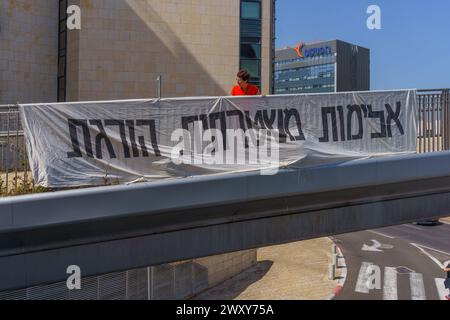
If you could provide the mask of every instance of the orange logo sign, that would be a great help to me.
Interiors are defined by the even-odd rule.
[[[298,56],[300,57],[298,58],[304,58],[303,49],[303,48],[305,45],[306,44],[302,41],[303,42],[299,43],[297,47],[293,48],[290,48],[296,51]]]

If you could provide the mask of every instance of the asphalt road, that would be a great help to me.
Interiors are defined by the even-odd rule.
[[[443,282],[446,276],[439,265],[450,261],[450,225],[446,224],[434,226],[422,226],[407,224],[382,229],[366,231],[336,236],[335,240],[343,253],[347,267],[347,278],[343,290],[337,295],[336,300],[444,300],[449,291],[444,289]]]

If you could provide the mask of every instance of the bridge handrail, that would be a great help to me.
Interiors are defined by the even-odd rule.
[[[73,190],[0,199],[0,233],[16,230],[25,230],[77,221],[91,221],[100,219],[147,214],[161,214],[165,212],[210,206],[255,201],[260,199],[281,198],[296,195],[304,195],[364,187],[440,178],[450,176],[450,152],[425,154],[352,161],[346,163],[299,169],[285,169],[273,176],[262,176],[257,172],[194,177],[181,179],[172,179],[157,182]]]

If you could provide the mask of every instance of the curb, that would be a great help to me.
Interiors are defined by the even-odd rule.
[[[329,238],[336,246],[337,251],[338,255],[338,265],[341,269],[341,273],[338,280],[338,284],[335,288],[333,292],[334,293],[330,295],[327,300],[333,300],[338,295],[339,295],[343,288],[346,281],[347,275],[347,266],[345,260],[345,258],[342,252],[342,251],[337,244],[334,238],[329,237]]]

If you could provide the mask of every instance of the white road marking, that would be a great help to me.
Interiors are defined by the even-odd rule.
[[[368,294],[369,293],[369,289],[367,286],[367,282],[369,278],[369,274],[368,274],[367,270],[373,263],[366,262],[362,262],[362,264],[359,273],[355,289],[355,293],[356,292]]]
[[[448,254],[441,251],[432,249],[432,248],[427,247],[415,244],[416,243],[410,243],[417,248],[426,255],[440,267],[440,269],[443,269],[444,267],[444,265],[438,260],[433,256],[423,249],[424,248],[438,252],[446,254]]]
[[[431,250],[442,254],[450,256],[450,253],[439,250],[433,248],[418,244],[414,243],[410,243],[413,245],[417,247],[419,247]]]
[[[404,224],[405,225],[401,225],[403,226],[418,230],[423,231],[425,230],[423,229],[412,225]]]
[[[395,237],[389,236],[385,234],[372,230],[369,230],[367,231],[377,235],[385,237],[391,239],[395,239]]]
[[[384,278],[383,296],[383,300],[398,300],[397,285],[397,273],[394,267],[385,267]]]
[[[371,240],[373,243],[372,247],[365,244],[364,244],[361,250],[364,251],[378,252],[382,252],[384,251],[379,249],[393,249],[394,247],[393,245],[385,244],[381,244],[379,241],[375,240]]]
[[[378,248],[382,247],[381,246],[381,243],[375,240],[371,240],[373,243],[372,247],[365,244],[363,246],[361,249],[362,251],[379,252],[384,252]]]
[[[425,287],[424,289],[423,275],[419,273],[411,273],[410,276],[410,280],[411,294],[412,300],[426,300]]]
[[[448,291],[445,287],[444,283],[445,279],[441,278],[435,278],[435,281],[439,297],[440,300],[446,300],[446,298],[445,298],[448,293]]]

